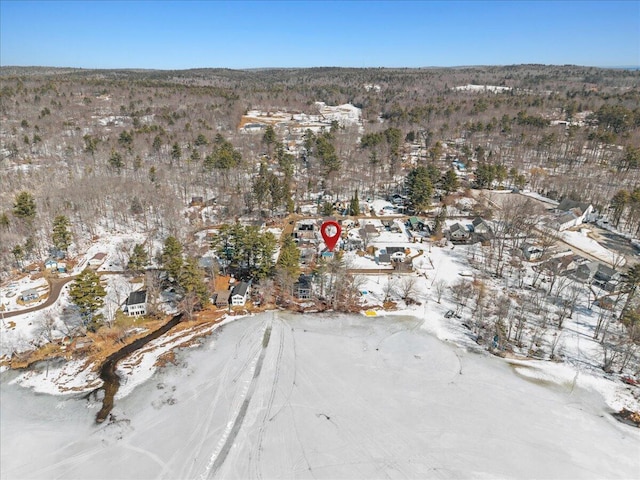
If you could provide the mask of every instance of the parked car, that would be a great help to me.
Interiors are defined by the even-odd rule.
[[[454,316],[454,311],[450,310],[445,313],[445,318],[450,318]]]

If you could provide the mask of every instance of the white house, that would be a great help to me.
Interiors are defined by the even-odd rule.
[[[241,282],[233,287],[231,295],[231,306],[244,306],[248,297],[249,291],[249,283],[245,282]]]
[[[470,232],[460,223],[456,223],[450,227],[450,233],[449,231],[450,240],[453,241],[463,242],[469,240],[470,236]]]
[[[594,216],[594,210],[592,205],[588,203],[578,202],[567,199],[564,199],[557,207],[558,216],[553,224],[559,232],[579,225],[585,222],[592,221]]]
[[[106,258],[107,254],[101,252],[96,254],[88,261],[88,265],[91,266],[97,267],[103,264]]]
[[[51,258],[46,260],[44,265],[46,270],[57,270],[58,266],[58,264],[57,260]]]
[[[146,290],[139,290],[131,293],[128,298],[126,304],[126,312],[128,316],[135,316],[146,315],[147,311],[146,304],[147,294]]]

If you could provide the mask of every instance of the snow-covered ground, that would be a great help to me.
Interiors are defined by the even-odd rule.
[[[636,478],[640,469],[640,432],[613,419],[597,387],[554,365],[526,362],[513,364],[443,343],[427,333],[439,319],[430,314],[418,317],[394,316],[373,319],[362,316],[269,313],[229,323],[199,348],[183,351],[176,365],[164,368],[125,397],[117,399],[111,420],[97,426],[93,421],[100,403],[80,397],[37,395],[9,382],[16,372],[2,373],[0,432],[0,474],[5,478],[415,478]]]
[[[20,278],[9,282],[0,288],[0,305],[4,305],[4,311],[9,312],[33,307],[45,302],[48,294],[48,285],[46,279],[41,276],[33,280],[30,275],[25,275]],[[20,302],[22,293],[33,288],[39,295],[39,299],[27,302]]]
[[[562,240],[578,249],[583,251],[610,265],[616,264],[617,267],[624,266],[625,260],[623,256],[615,253],[599,244],[599,243],[588,236],[589,231],[586,227],[579,230],[581,231],[567,231],[559,232],[559,235]]]
[[[4,319],[0,323],[0,357],[6,355],[10,356],[12,352],[30,350],[44,341],[44,323],[51,319],[55,322],[52,334],[55,338],[63,337],[67,329],[64,322],[70,325],[73,321],[66,312],[70,304],[68,292],[71,284],[69,283],[63,286],[58,302],[48,307],[33,312],[27,313]]]

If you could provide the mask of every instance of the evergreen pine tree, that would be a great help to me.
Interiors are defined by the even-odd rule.
[[[448,195],[453,192],[457,190],[459,186],[459,181],[457,175],[453,169],[449,169],[443,177],[442,182],[442,187],[446,195]]]
[[[197,260],[192,257],[188,257],[184,262],[178,276],[178,284],[185,291],[185,295],[194,294],[197,298],[201,307],[206,306],[209,302],[209,292],[204,280],[204,274],[203,269],[199,268]]]
[[[30,221],[34,219],[36,214],[36,204],[33,195],[27,191],[23,191],[16,196],[13,209],[13,213],[16,217],[24,219]]]
[[[409,196],[409,200],[415,212],[419,212],[424,210],[430,206],[433,192],[433,187],[427,170],[424,166],[419,166],[409,172],[407,179],[407,184]]]
[[[287,235],[283,241],[277,263],[277,268],[287,272],[291,277],[296,278],[299,273],[299,266],[300,252],[292,237]]]
[[[183,252],[182,246],[178,240],[174,236],[169,236],[165,241],[162,256],[162,261],[165,268],[169,275],[175,279],[177,279],[179,275],[183,265],[182,250]]]
[[[100,278],[93,270],[85,269],[76,279],[70,289],[69,293],[72,301],[78,308],[85,324],[89,330],[96,331],[99,326],[100,316],[95,315],[98,310],[103,307],[106,294],[104,287],[100,283]]]
[[[356,189],[354,197],[351,199],[350,204],[350,214],[354,216],[356,216],[360,214],[360,208],[358,194],[358,190]]]
[[[55,217],[53,224],[52,241],[56,249],[66,252],[71,243],[72,237],[71,233],[69,230],[70,223],[68,218],[63,215],[59,215]]]
[[[142,271],[149,261],[148,256],[143,244],[136,244],[130,257],[127,268],[135,272],[138,272]]]

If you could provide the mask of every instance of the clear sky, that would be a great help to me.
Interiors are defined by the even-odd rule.
[[[134,68],[179,69],[207,67],[243,68],[333,66],[372,67],[404,67],[519,64],[523,63],[570,64],[600,66],[640,66],[640,1],[446,1],[255,1],[251,2],[235,1],[34,1],[0,0],[0,65],[100,68]]]

